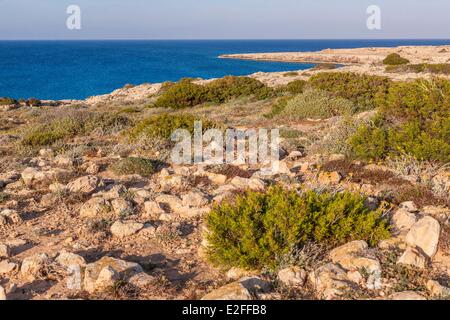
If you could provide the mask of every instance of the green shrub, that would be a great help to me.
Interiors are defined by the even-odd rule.
[[[5,193],[0,191],[0,204],[6,202],[8,199],[9,201],[10,196],[9,198],[9,194]]]
[[[155,101],[154,107],[159,108],[167,108],[178,109],[192,107],[196,105],[201,104],[207,101],[206,97],[207,91],[205,87],[201,85],[195,84],[186,79],[181,82],[171,85],[166,88],[164,93]]]
[[[215,103],[223,103],[232,99],[253,95],[257,98],[261,100],[268,98],[272,95],[272,90],[256,79],[245,77],[226,76],[226,77],[212,81],[206,85],[207,93],[207,101]]]
[[[388,65],[402,65],[410,63],[410,61],[402,57],[399,54],[395,53],[391,53],[393,54],[389,54],[383,61],[383,64]]]
[[[125,175],[130,175],[137,174],[143,177],[147,177],[152,175],[156,170],[158,163],[155,161],[149,159],[130,157],[128,158],[122,159],[110,166],[110,170],[116,174],[120,176]]]
[[[445,163],[450,161],[450,81],[442,79],[429,80],[417,80],[413,82],[394,82],[390,88],[377,121],[371,124],[360,127],[350,141],[355,155],[364,159],[382,159],[388,156],[396,157],[408,154],[418,160],[437,161]]]
[[[333,63],[321,63],[316,65],[311,69],[314,70],[331,70],[339,68],[337,67],[339,66]]]
[[[285,90],[286,91],[291,94],[299,94],[303,92],[306,84],[307,84],[307,82],[303,80],[297,80],[291,82],[286,85]]]
[[[294,97],[295,98],[288,100],[283,110],[279,113],[279,117],[288,120],[299,120],[307,118],[318,118],[322,119],[340,115],[353,113],[354,109],[353,103],[349,100],[333,96],[327,92],[319,90],[308,90],[303,93]]]
[[[272,106],[272,107],[271,111],[267,114],[263,115],[267,118],[270,119],[272,119],[282,113],[282,112],[286,107],[289,100],[293,98],[289,97],[282,97],[278,99],[277,99],[275,103]]]
[[[378,107],[383,103],[391,82],[387,77],[374,76],[368,75],[362,75],[354,73],[349,73],[327,72],[325,73],[320,73],[311,77],[309,80],[310,85],[314,88],[330,92],[337,97],[345,98],[356,104],[359,110],[369,110]]]
[[[386,68],[387,72],[410,73],[426,73],[450,75],[450,64],[441,63],[443,64],[416,64],[388,66]]]
[[[271,188],[265,193],[249,191],[233,200],[217,205],[206,218],[208,231],[207,238],[209,245],[208,254],[211,261],[218,265],[226,267],[239,267],[247,269],[276,268],[278,261],[295,249],[299,248],[306,243],[315,242],[330,247],[337,246],[353,240],[364,240],[373,246],[383,239],[388,238],[390,234],[387,221],[383,219],[381,211],[370,211],[364,204],[365,199],[359,195],[348,193],[341,193],[334,195],[326,193],[320,194],[311,191],[300,195],[293,191],[287,191],[278,186]]]
[[[178,83],[174,84],[169,83],[164,86],[163,93],[155,102],[154,107],[162,107],[175,109],[192,107],[206,102],[215,103],[223,103],[233,99],[252,95],[261,100],[266,99],[274,95],[273,90],[265,85],[261,82],[255,79],[247,77],[240,77],[228,76],[223,78],[215,80],[205,85],[200,85],[192,83],[192,79],[184,79]]]
[[[56,142],[79,135],[89,134],[94,131],[100,132],[104,134],[113,132],[121,129],[131,124],[128,118],[116,114],[104,113],[95,113],[79,112],[71,114],[71,115],[53,119],[37,125],[32,125],[26,129],[21,140],[21,145],[35,147],[44,146],[49,146]]]
[[[9,105],[13,105],[17,103],[18,102],[14,99],[5,97],[0,97],[0,106]]]
[[[26,101],[26,105],[32,107],[37,107],[42,105],[42,102],[39,100],[35,98],[31,98],[27,100]]]
[[[192,134],[194,131],[194,127],[195,121],[202,121],[202,130],[205,131],[212,128],[219,128],[219,125],[207,119],[185,114],[162,114],[160,115],[156,115],[142,121],[128,131],[127,133],[131,141],[137,141],[140,137],[169,139],[174,131],[178,129],[187,129]]]

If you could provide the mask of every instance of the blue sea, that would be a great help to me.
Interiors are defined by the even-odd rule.
[[[127,84],[153,83],[167,81],[175,81],[185,77],[215,78],[227,75],[246,75],[260,71],[265,72],[297,70],[311,68],[309,64],[234,60],[217,58],[221,54],[267,52],[302,51],[314,51],[329,48],[349,48],[374,46],[423,45],[437,45],[450,44],[450,40],[219,40],[192,41],[0,41],[0,96],[12,97],[16,99],[34,97],[41,99],[81,99],[94,95],[108,93]]]

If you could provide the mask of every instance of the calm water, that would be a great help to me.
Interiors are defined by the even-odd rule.
[[[229,75],[245,75],[260,71],[264,72],[297,70],[311,67],[311,65],[287,63],[232,60],[216,58],[221,54],[238,53],[295,51],[311,51],[329,48],[345,48],[373,46],[422,45],[450,44],[450,40],[309,40],[269,41],[265,40],[239,41],[231,40],[229,41],[0,41],[0,96],[19,98],[36,97],[40,99],[79,99],[110,92],[128,83],[134,84],[162,82],[168,80],[174,81],[184,77],[214,78]]]

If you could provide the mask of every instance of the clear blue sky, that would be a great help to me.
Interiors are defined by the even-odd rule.
[[[70,0],[0,0],[0,39],[260,39],[347,38],[450,38],[450,0]],[[366,8],[372,4],[380,5],[382,12],[382,31],[369,31],[366,26]],[[82,10],[82,30],[71,31],[66,28],[66,7],[71,4],[79,5]]]

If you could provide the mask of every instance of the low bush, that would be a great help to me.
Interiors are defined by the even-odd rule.
[[[314,70],[331,70],[339,68],[337,67],[339,66],[333,63],[321,63],[316,65],[311,69]]]
[[[278,99],[277,99],[274,104],[273,104],[270,112],[264,115],[266,118],[271,119],[272,119],[279,115],[286,107],[289,100],[293,98],[291,97],[282,97]]]
[[[104,134],[115,132],[124,128],[130,124],[130,120],[126,117],[115,114],[107,113],[98,113],[76,112],[70,115],[53,119],[37,125],[32,125],[26,129],[21,140],[21,145],[35,147],[44,146],[49,146],[56,142],[79,135],[83,135],[91,133],[95,131]]]
[[[184,80],[180,82],[172,85],[171,85],[166,88],[164,93],[155,101],[154,107],[159,108],[167,108],[178,109],[192,107],[196,105],[201,104],[207,101],[206,97],[207,91],[204,86],[192,83],[190,80]]]
[[[128,131],[127,134],[131,141],[134,142],[143,137],[147,138],[164,139],[169,139],[174,131],[178,129],[186,129],[192,134],[194,130],[195,121],[202,121],[202,130],[205,131],[212,128],[220,128],[220,125],[207,119],[186,114],[166,114],[156,115],[142,121]]]
[[[284,91],[289,93],[292,94],[299,94],[303,92],[307,83],[305,80],[297,80],[289,83],[283,88]]]
[[[201,104],[209,102],[218,104],[226,102],[233,99],[252,95],[261,100],[266,99],[274,95],[273,90],[265,85],[261,82],[255,79],[247,77],[242,77],[229,76],[215,80],[205,85],[200,85],[192,83],[192,79],[184,79],[177,84],[169,83],[163,87],[163,93],[155,102],[154,107],[160,107],[176,109],[192,107]]]
[[[352,114],[354,111],[354,104],[350,101],[344,98],[336,97],[325,91],[317,90],[308,90],[303,93],[296,96],[286,102],[286,106],[280,111],[278,117],[288,120],[298,120],[308,118],[323,119],[345,114]]]
[[[417,80],[413,82],[396,82],[390,88],[379,116],[368,125],[361,126],[350,140],[350,144],[357,157],[368,160],[374,160],[400,156],[407,154],[419,160],[436,161],[445,163],[450,161],[450,82],[443,79],[435,79],[430,81],[426,80]]]
[[[119,176],[137,174],[141,176],[146,177],[151,176],[156,170],[159,165],[159,163],[153,160],[133,157],[122,159],[110,166],[110,170]]]
[[[386,69],[387,72],[408,73],[425,73],[450,75],[450,64],[441,63],[443,64],[415,64],[401,65],[387,66]]]
[[[0,106],[13,105],[17,103],[18,102],[14,99],[5,97],[0,97]]]
[[[309,80],[309,84],[314,88],[321,90],[327,91],[338,97],[344,98],[349,100],[356,104],[359,110],[363,111],[372,109],[380,106],[383,102],[390,86],[391,82],[387,77],[374,76],[370,75],[362,75],[354,73],[326,72],[312,76]]]
[[[333,195],[328,193],[320,194],[310,191],[300,195],[294,191],[287,191],[276,185],[264,193],[250,191],[233,199],[216,206],[206,218],[208,231],[207,238],[209,246],[208,253],[210,261],[217,265],[225,267],[238,267],[247,269],[276,268],[280,259],[297,249],[308,243],[314,242],[329,247],[337,246],[353,240],[364,240],[373,246],[383,239],[388,238],[390,234],[387,221],[383,218],[381,210],[371,211],[364,205],[365,198],[359,195],[348,193],[341,193]]]
[[[395,53],[391,53],[393,54],[389,54],[383,61],[383,64],[388,65],[404,65],[410,63],[410,61],[409,60],[402,57],[399,54]]]
[[[291,77],[298,76],[299,74],[298,72],[292,71],[291,72],[287,72],[282,75],[285,77]]]

